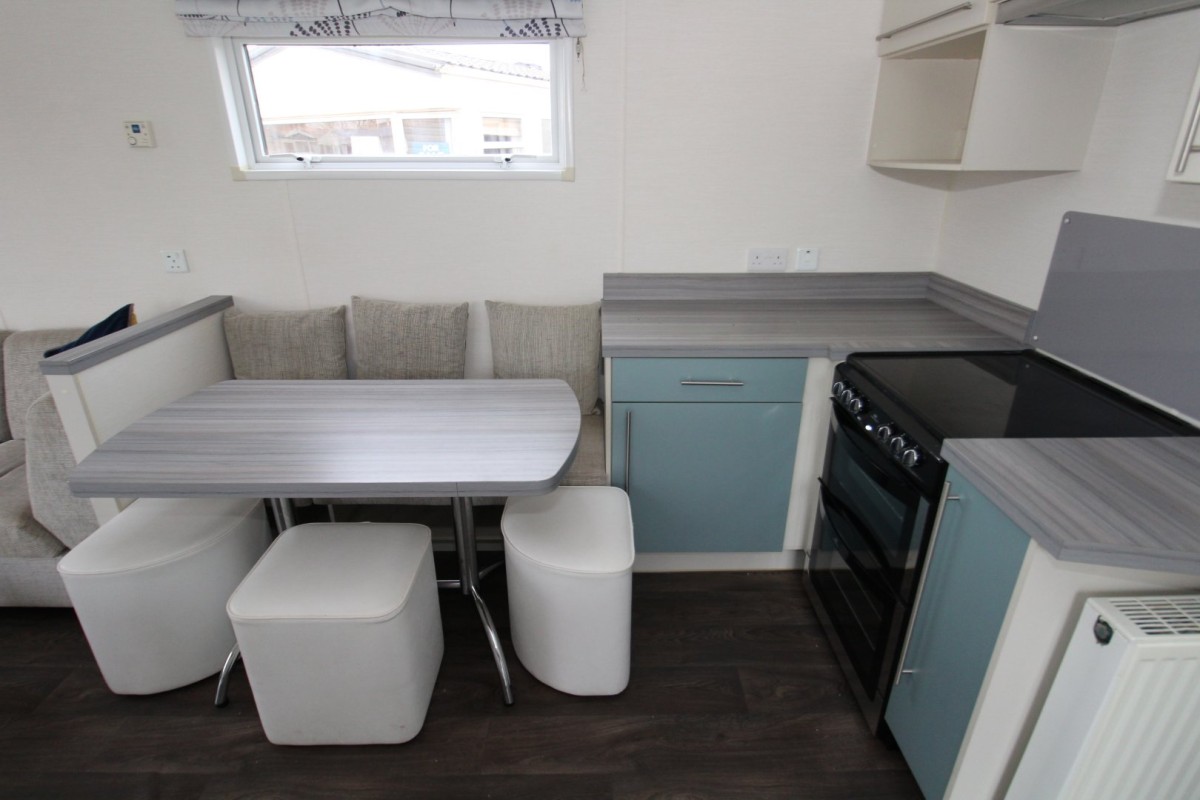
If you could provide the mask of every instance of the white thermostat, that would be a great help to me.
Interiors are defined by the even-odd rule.
[[[127,143],[132,147],[154,147],[155,145],[153,134],[150,123],[145,121],[127,121],[123,123],[126,135]]]

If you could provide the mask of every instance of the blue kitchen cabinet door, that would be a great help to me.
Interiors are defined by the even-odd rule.
[[[778,552],[782,549],[802,405],[798,402],[782,403],[613,402],[612,409],[612,484],[626,488],[630,496],[636,547],[639,552]]]
[[[911,626],[911,633],[898,682],[892,689],[884,718],[926,798],[944,797],[1007,611],[1029,543],[1029,536],[953,469],[948,473],[949,496],[943,512],[940,528],[928,561],[925,582]]]

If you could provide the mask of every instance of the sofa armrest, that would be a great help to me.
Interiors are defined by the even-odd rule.
[[[68,478],[76,463],[51,392],[47,392],[30,406],[26,415],[26,465],[30,503],[34,518],[65,545],[74,547],[98,527],[97,517],[91,501],[76,497],[69,491]]]

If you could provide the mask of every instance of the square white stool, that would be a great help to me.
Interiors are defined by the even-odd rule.
[[[225,607],[232,592],[267,548],[270,536],[262,501],[243,499],[139,499],[96,530],[59,561],[58,569],[105,682],[115,694],[154,694],[190,684],[219,672],[235,640]]]
[[[402,743],[415,737],[424,723],[444,649],[430,531],[424,525],[369,523],[314,523],[291,527],[280,536],[229,599],[228,608],[264,731],[272,743],[293,745]]]
[[[633,530],[628,496],[616,486],[561,487],[545,495],[509,498],[500,522],[504,540],[512,640],[518,659],[535,678],[557,690],[574,695],[614,695],[628,686],[630,667],[632,569],[634,558]]]

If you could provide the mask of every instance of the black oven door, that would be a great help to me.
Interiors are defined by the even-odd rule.
[[[924,543],[937,499],[936,493],[926,491],[883,451],[878,445],[859,429],[850,415],[834,402],[829,441],[824,471],[824,494],[831,499],[825,503],[828,512],[833,505],[849,514],[880,563],[879,576],[902,603],[909,604],[915,589]]]
[[[817,593],[828,625],[837,632],[837,645],[842,659],[856,674],[864,695],[859,701],[872,706],[880,703],[887,678],[881,674],[885,664],[890,663],[894,631],[905,608],[886,579],[888,569],[877,547],[871,542],[854,513],[832,494],[822,481],[817,515],[816,534],[809,575],[813,590]]]

